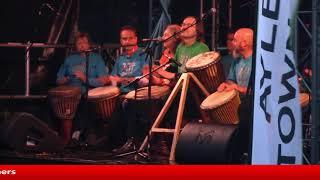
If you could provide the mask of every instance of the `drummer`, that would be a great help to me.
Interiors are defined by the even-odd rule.
[[[125,87],[126,85],[137,77],[142,75],[142,70],[144,66],[148,64],[148,59],[146,59],[146,53],[143,52],[142,48],[138,47],[138,40],[137,31],[134,27],[126,25],[121,28],[120,33],[120,43],[123,49],[123,54],[116,59],[115,64],[110,76],[110,79],[114,85],[121,85],[120,89],[122,93],[127,93],[135,89],[133,86]]]
[[[63,85],[80,86],[83,94],[85,90],[86,74],[85,76],[86,62],[86,56],[84,52],[85,51],[90,49],[90,39],[88,33],[78,32],[75,38],[75,45],[77,53],[71,55],[67,57],[63,64],[61,65],[57,74],[57,78],[56,83],[59,85]],[[98,54],[90,52],[89,57],[89,68],[88,81],[90,86],[95,87],[99,87],[104,85],[110,83],[109,79],[107,77],[108,70],[105,65],[102,57]]]
[[[60,67],[58,72],[56,81],[57,85],[66,85],[82,87],[81,88],[82,93],[85,93],[85,83],[87,78],[85,74],[86,68],[86,56],[84,52],[85,51],[90,49],[90,38],[88,33],[82,32],[78,32],[75,37],[75,45],[77,53],[71,55],[66,58],[64,62]],[[97,87],[106,85],[111,83],[110,82],[109,78],[106,76],[108,71],[101,56],[98,54],[91,52],[89,54],[89,68],[88,81],[90,87]],[[87,117],[86,110],[84,104],[84,102],[80,102],[75,118],[74,127],[73,139],[79,140],[80,134],[91,127],[92,122],[88,122]]]
[[[197,23],[196,25],[189,28],[180,34],[179,38],[181,40],[177,47],[175,52],[174,59],[183,65],[181,67],[177,67],[177,65],[173,63],[170,65],[174,68],[171,68],[172,73],[161,70],[156,71],[164,77],[171,80],[179,76],[179,74],[186,72],[185,66],[187,61],[193,57],[199,54],[210,51],[207,45],[203,43],[204,39],[203,37],[204,33],[203,26],[201,23]],[[200,107],[198,105],[200,105],[200,98],[195,88],[191,88],[193,96],[192,98],[188,93],[188,101],[193,98],[194,100],[191,100],[190,103],[187,103],[187,109],[189,109],[192,111],[186,111],[188,115],[193,117],[198,115],[196,111],[191,110],[194,106],[198,107],[199,112],[201,113]],[[196,23],[196,18],[192,16],[188,16],[182,22],[180,30],[183,30],[192,25]],[[195,100],[197,105],[193,104]]]
[[[134,90],[133,86],[125,87],[136,78],[142,75],[143,67],[147,65],[149,60],[146,59],[146,55],[143,51],[142,48],[138,47],[138,36],[137,31],[134,27],[126,25],[120,29],[120,43],[123,49],[123,54],[119,56],[115,63],[114,68],[110,76],[113,85],[120,85],[121,93],[124,94]],[[133,137],[135,132],[132,129],[131,123],[136,121],[136,114],[135,107],[129,104],[127,100],[121,97],[121,108],[119,108],[115,116],[118,116],[112,122],[111,132],[112,136],[117,136],[122,135],[121,132],[125,133],[126,138],[127,142],[120,148],[115,150],[118,152],[127,151],[132,150],[134,143],[133,139],[130,137]],[[139,82],[137,86],[141,86],[145,84],[144,82]]]
[[[246,94],[250,76],[251,72],[252,64],[253,42],[253,30],[252,30],[248,28],[242,28],[238,30],[237,30],[234,36],[233,44],[234,46],[234,53],[236,53],[241,57],[232,62],[229,72],[227,80],[228,81],[223,83],[218,87],[218,91],[222,91],[226,90],[227,91],[235,89],[243,95]]]
[[[181,33],[180,38],[181,38],[181,42],[178,46],[175,53],[175,60],[176,60],[182,64],[182,66],[178,68],[178,73],[182,73],[186,72],[185,65],[188,60],[197,55],[209,51],[209,49],[207,45],[203,43],[204,41],[204,36],[203,38],[204,32],[203,26],[200,22],[196,25],[191,27],[185,31]],[[189,26],[195,23],[196,23],[197,19],[193,16],[189,16],[184,19],[181,25],[181,29],[185,29]],[[173,64],[173,66],[178,66],[174,64]]]
[[[239,133],[235,142],[239,144],[235,147],[241,147],[237,149],[234,155],[239,160],[243,153],[248,152],[249,142],[249,130],[250,124],[249,120],[252,115],[252,105],[251,98],[244,96],[247,92],[248,85],[250,77],[252,64],[253,44],[253,30],[249,28],[241,28],[235,32],[234,39],[233,41],[235,53],[239,54],[240,57],[233,62],[230,69],[227,82],[222,83],[217,90],[220,91],[224,91],[237,90],[240,94],[241,99],[241,103],[238,111],[240,120],[239,125]]]
[[[168,64],[167,65],[160,69],[155,72],[156,76],[156,77],[153,78],[152,84],[159,85],[169,85],[170,81],[174,79],[175,77],[176,68],[171,66],[172,65]],[[180,37],[176,36],[163,42],[164,52],[163,50],[162,55],[159,62],[161,66],[169,62],[169,60],[174,58],[177,46],[180,42]],[[179,25],[175,24],[169,24],[165,29],[161,40],[165,40],[170,37],[174,34],[178,32],[181,28]],[[145,66],[143,70],[143,74],[145,74],[149,72],[149,66]],[[153,66],[153,68],[157,68],[159,66]]]
[[[132,104],[128,104],[127,101],[123,101],[122,105],[124,113],[122,113],[123,116],[120,121],[125,122],[124,118],[127,119],[126,130],[125,136],[127,140],[124,145],[118,148],[113,150],[113,152],[118,153],[129,151],[134,149],[137,139],[138,120],[135,118],[138,113],[136,107],[132,107]],[[174,53],[180,38],[176,37],[163,43],[165,49],[161,58],[160,61],[161,64],[165,64],[170,58],[174,57]],[[165,67],[164,69],[161,69],[161,78],[154,77],[152,83],[156,85],[168,85],[170,81],[168,79],[175,79],[175,73],[171,73],[167,71],[169,67]],[[168,25],[165,30],[162,38],[165,39],[169,37],[180,30],[180,26],[172,24],[174,25]],[[143,73],[148,73],[150,67],[146,64],[141,64],[146,66],[142,67]],[[144,83],[140,82],[140,85],[145,85],[148,81],[146,78]],[[141,55],[139,61],[145,62],[144,56],[141,60]],[[120,36],[124,36],[126,32],[122,32]],[[121,41],[121,44],[124,46],[126,42]],[[136,41],[130,42],[136,46]],[[141,75],[138,72],[137,75]],[[160,75],[160,69],[159,72]],[[127,118],[130,117],[130,119]]]
[[[210,51],[209,50],[208,46],[204,43],[204,31],[203,24],[201,23],[196,23],[198,24],[189,28],[185,31],[180,34],[181,42],[178,46],[176,50],[175,56],[175,60],[181,63],[183,65],[177,68],[177,70],[178,74],[187,72],[185,66],[187,61],[193,57],[199,54],[206,52]],[[198,93],[196,88],[194,88],[191,84],[190,88],[191,92],[193,96],[192,96],[188,93],[187,101],[191,103],[187,103],[186,109],[186,116],[189,116],[193,118],[198,118],[198,112],[194,111],[194,107],[198,107],[198,110],[201,114],[200,106],[201,100]],[[181,29],[183,30],[190,26],[191,25],[195,24],[197,21],[196,17],[191,16],[187,16],[183,21],[181,25]],[[173,66],[178,66],[175,64],[173,64]]]

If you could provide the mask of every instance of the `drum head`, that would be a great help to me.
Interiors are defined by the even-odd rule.
[[[212,63],[216,63],[219,59],[220,58],[220,54],[218,52],[212,51],[211,52],[207,52],[199,54],[200,55],[195,56],[189,60],[187,61],[186,65],[186,69],[189,70],[199,69],[207,67],[208,65]]]
[[[67,95],[65,96],[80,94],[81,92],[81,91],[80,87],[72,86],[60,86],[53,88],[48,91],[48,94],[51,95],[55,95],[62,96]]]
[[[307,93],[300,93],[300,103],[301,107],[306,107],[310,102],[310,95]]]
[[[168,86],[151,86],[151,99],[159,99],[164,96],[168,94],[170,91],[170,87]],[[148,98],[148,87],[144,87],[139,89],[138,89],[136,93],[136,100],[147,100]],[[135,99],[135,91],[132,91],[127,94],[126,94],[125,98],[128,99]]]
[[[218,107],[229,102],[234,97],[239,93],[235,90],[230,91],[216,92],[207,97],[201,104],[200,107],[203,109],[213,109]]]
[[[118,87],[112,86],[104,86],[106,87],[101,87],[95,88],[91,90],[90,89],[88,93],[88,97],[89,99],[102,98],[107,97],[111,97],[115,96],[120,95],[120,89]]]

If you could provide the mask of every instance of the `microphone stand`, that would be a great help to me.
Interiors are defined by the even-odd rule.
[[[85,54],[86,64],[85,71],[86,69],[85,77],[86,75],[85,88],[85,101],[87,101],[89,88],[89,79],[88,81],[89,75],[89,56],[90,52],[84,52]]]
[[[89,88],[90,84],[89,83],[89,57],[91,52],[93,52],[97,51],[101,49],[99,46],[98,48],[94,48],[82,51],[79,51],[80,55],[83,53],[85,56],[85,61],[86,59],[85,66],[85,94],[84,92],[85,96],[85,100],[87,101]]]
[[[90,86],[89,81],[89,70],[90,58],[90,53],[96,51],[97,49],[98,48],[95,48],[87,50],[83,51],[80,51],[80,55],[82,52],[85,56],[85,91],[83,99],[81,97],[81,100],[84,100],[84,105],[83,103],[85,116],[86,120],[84,124],[86,126],[83,128],[87,128],[88,127],[89,117],[89,107],[88,103],[89,89]],[[89,125],[89,129],[87,129],[88,133],[90,131],[91,125]],[[88,146],[87,142],[83,145]],[[82,133],[85,133],[86,129],[82,129],[85,131]]]
[[[160,44],[154,43],[153,43],[150,41],[147,45],[145,50],[144,53],[146,53],[145,60],[146,61],[147,61],[149,57],[149,73],[143,77],[150,76],[149,77],[148,86],[148,103],[147,103],[150,108],[152,103],[151,99],[151,95],[152,77],[153,70],[152,72],[153,58],[153,54],[155,47],[159,45]],[[147,155],[145,156],[141,153],[137,151],[137,154],[135,157],[136,160],[137,158],[137,155],[140,155],[143,157],[148,159],[149,161],[150,155],[150,142],[149,135],[147,135]],[[147,120],[147,124],[148,128],[152,125],[151,124],[150,120]],[[136,89],[135,91],[135,98],[136,96]],[[142,78],[140,77],[142,80],[143,76],[142,75]],[[138,82],[140,81],[135,81]],[[135,87],[137,87],[136,85]]]
[[[85,128],[88,128],[89,114],[88,96],[89,90],[89,61],[90,51],[85,51],[81,53],[84,53],[85,55],[85,91],[83,99],[81,97],[81,99],[85,101],[83,102],[85,114],[85,122],[82,122],[84,125],[85,126],[82,133],[88,133],[89,131],[90,130]],[[86,147],[88,146],[87,142],[86,141],[83,145]]]
[[[168,62],[164,64],[159,66],[156,68],[152,70],[146,74],[135,79],[125,86],[123,87],[135,86],[133,85],[139,82],[139,81],[145,77],[146,77],[158,70],[163,67],[173,62],[169,61]]]
[[[87,130],[87,134],[89,135],[89,133],[92,127],[90,123],[88,123],[89,121],[89,103],[88,105],[89,89],[90,86],[89,81],[89,75],[90,53],[95,51],[100,50],[99,46],[98,48],[93,48],[88,50],[80,51],[80,55],[83,53],[85,56],[85,91],[83,99],[81,97],[81,100],[84,100],[84,111],[86,120],[84,124],[85,125],[84,129],[85,127],[83,134]],[[88,142],[84,142],[86,143],[84,144],[87,148],[88,145]],[[88,129],[86,129],[87,127]]]

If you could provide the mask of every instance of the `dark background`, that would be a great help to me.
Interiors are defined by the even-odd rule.
[[[110,0],[106,1],[100,0],[80,0],[80,11],[79,30],[89,32],[94,43],[119,43],[119,30],[121,26],[128,24],[135,26],[138,30],[140,37],[149,37],[148,27],[149,5],[149,0]],[[0,32],[0,42],[46,42],[54,17],[54,13],[44,9],[39,16],[39,9],[43,3],[50,3],[54,8],[59,8],[59,0],[32,0],[28,1],[10,0],[5,1],[1,1],[0,18],[1,25]],[[24,94],[24,65],[25,53],[23,48],[8,48],[0,47],[0,94]],[[35,48],[31,50],[31,71],[36,71],[39,66],[45,67],[47,71],[47,76],[43,81],[36,83],[32,83],[31,94],[46,93],[47,89],[55,85],[55,75],[59,65],[63,62],[65,55],[65,49],[58,49],[52,58],[46,61],[38,61],[42,52],[42,48]],[[233,0],[233,28],[246,27],[253,27],[255,14],[255,1],[243,0]],[[172,23],[180,24],[184,17],[192,15],[199,16],[200,0],[172,0],[169,11],[172,18]],[[226,1],[221,0],[220,21],[220,33],[218,39],[218,46],[224,46],[227,20],[227,10]],[[153,27],[154,27],[161,13],[161,9],[158,0],[153,0]],[[205,23],[206,35],[206,43],[211,47],[211,25],[212,20],[210,17]],[[65,29],[59,42],[62,44],[67,42],[68,29]],[[204,0],[204,12],[211,8],[211,0]]]
[[[107,42],[114,43],[118,42],[118,32],[120,27],[127,24],[134,25],[139,31],[142,38],[148,36],[148,26],[149,4],[149,0],[110,0],[106,1],[100,0],[80,0],[80,15],[79,30],[88,31],[91,35],[93,40],[97,42]],[[1,42],[12,41],[44,41],[47,37],[54,14],[45,9],[40,16],[39,11],[42,3],[49,3],[58,8],[59,0],[38,0],[26,1],[12,0],[10,1],[3,1],[1,7],[1,22],[2,22],[0,38]],[[169,11],[172,18],[172,23],[176,23],[180,24],[184,17],[191,15],[199,16],[200,0],[172,0]],[[233,18],[235,28],[239,27],[252,26],[255,12],[255,3],[248,3],[250,0],[234,0]],[[153,0],[153,13],[154,17],[153,25],[156,23],[161,12],[160,6],[157,0]],[[227,16],[225,0],[221,0],[221,23],[224,28]],[[204,10],[211,9],[211,0],[204,0]],[[210,18],[205,26],[211,25]]]

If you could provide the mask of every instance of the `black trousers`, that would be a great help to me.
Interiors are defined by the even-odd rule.
[[[251,124],[251,118],[253,114],[252,104],[252,100],[250,96],[241,99],[241,103],[239,107],[238,112],[240,120],[238,127],[238,132],[235,138],[233,150],[233,161],[236,163],[241,163],[240,159],[243,154],[244,153],[248,153],[251,139],[250,141],[250,134],[251,128],[250,130]]]

